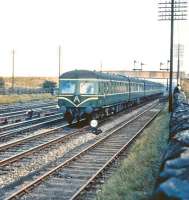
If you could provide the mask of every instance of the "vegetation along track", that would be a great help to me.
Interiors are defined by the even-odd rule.
[[[36,179],[23,187],[10,196],[4,199],[10,200],[18,198],[25,199],[52,199],[56,200],[61,199],[78,199],[80,195],[85,189],[95,178],[110,162],[117,157],[122,150],[126,148],[142,131],[157,115],[161,111],[161,106],[156,104],[154,107],[154,103],[151,107],[134,117],[128,121],[120,124],[120,126],[110,131],[102,137],[95,141],[85,148],[75,154],[71,157],[65,160],[61,163],[53,168],[49,169],[46,173]]]

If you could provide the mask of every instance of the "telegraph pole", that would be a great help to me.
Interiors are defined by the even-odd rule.
[[[173,102],[172,89],[172,85],[173,69],[173,44],[174,40],[173,42],[174,38],[174,0],[171,0],[171,29],[170,44],[170,76],[169,91],[169,112],[172,112],[173,108],[172,107]]]
[[[100,72],[102,72],[102,68],[103,64],[102,63],[102,59],[100,62]]]
[[[186,20],[187,13],[186,15],[187,9],[186,11],[187,6],[187,2],[183,0],[173,0],[169,1],[161,2],[159,4],[159,13],[160,21],[168,20],[171,21],[171,25],[170,44],[170,66],[169,85],[169,112],[172,112],[173,97],[172,96],[172,88],[173,70],[173,51],[174,33],[174,21],[177,20]]]
[[[59,75],[59,79],[60,78],[61,72],[61,46],[59,46],[59,73],[58,71]]]
[[[177,70],[177,86],[179,84],[180,72],[180,44],[178,44],[178,57]]]
[[[61,46],[59,46],[58,51],[58,69],[59,67],[58,72],[58,96],[60,93],[60,83],[61,69]]]
[[[183,45],[179,43],[178,43],[176,47],[176,51],[177,49],[175,56],[176,58],[177,56],[177,85],[180,84],[180,77],[181,79],[180,74],[181,69],[180,71],[182,59],[184,51],[184,45]]]
[[[15,57],[14,59],[15,55],[15,51],[13,48],[12,53],[12,91],[14,91],[15,75],[15,70],[14,72],[15,65],[14,61],[15,63]]]

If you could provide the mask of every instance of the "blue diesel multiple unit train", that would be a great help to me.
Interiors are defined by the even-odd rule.
[[[81,70],[75,70],[64,73],[60,77],[59,84],[59,88],[58,103],[60,110],[64,115],[65,119],[71,124],[74,119],[78,120],[83,117],[88,117],[89,119],[102,117],[111,113],[116,113],[128,107],[133,104],[138,103],[147,99],[151,98],[155,98],[163,93],[164,87],[162,84],[140,79],[135,78],[131,78],[124,76],[105,73],[95,71]]]

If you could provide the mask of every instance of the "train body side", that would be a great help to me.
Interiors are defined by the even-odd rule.
[[[75,118],[81,118],[84,114],[89,114],[100,111],[104,112],[107,108],[111,108],[112,111],[118,111],[122,109],[122,107],[129,103],[133,103],[141,100],[147,97],[162,94],[164,89],[161,84],[148,81],[120,76],[113,75],[99,74],[90,71],[84,70],[77,70],[73,72],[68,72],[68,76],[64,75],[60,78],[60,83],[58,103],[61,111],[65,115],[73,119],[69,121],[71,121]]]

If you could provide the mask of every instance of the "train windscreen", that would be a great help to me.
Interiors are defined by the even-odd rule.
[[[94,82],[88,81],[81,81],[80,84],[80,94],[95,94],[95,86]]]
[[[75,93],[76,89],[76,81],[74,80],[61,80],[60,83],[60,93],[65,94],[71,94]]]

